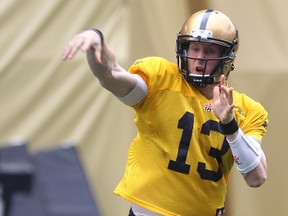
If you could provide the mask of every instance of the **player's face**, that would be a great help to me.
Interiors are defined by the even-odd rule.
[[[189,59],[188,61],[188,65],[189,73],[203,75],[203,73],[208,75],[211,74],[216,67],[219,63],[221,61],[217,60],[211,60],[207,61],[204,59],[214,58],[218,58],[222,56],[223,52],[223,48],[220,46],[214,44],[210,44],[197,42],[191,42],[188,49],[187,53],[189,57],[194,58],[202,58],[200,59]]]

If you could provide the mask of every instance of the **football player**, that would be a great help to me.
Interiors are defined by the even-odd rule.
[[[86,30],[74,36],[63,51],[63,60],[72,59],[79,49],[86,52],[89,65],[91,70],[98,79],[101,85],[115,95],[121,101],[135,110],[135,123],[138,130],[137,135],[130,145],[125,173],[114,192],[132,203],[129,215],[145,215],[150,216],[159,215],[176,216],[223,215],[228,176],[234,163],[248,185],[252,187],[260,187],[265,181],[267,176],[265,155],[261,147],[261,141],[266,131],[268,114],[261,104],[255,101],[244,94],[238,92],[228,85],[227,79],[234,68],[234,63],[239,44],[239,36],[237,28],[225,14],[215,10],[201,10],[190,17],[185,21],[177,37],[176,44],[177,64],[160,57],[148,57],[136,60],[127,72],[116,61],[113,52],[109,50],[104,40],[103,34],[97,29]]]

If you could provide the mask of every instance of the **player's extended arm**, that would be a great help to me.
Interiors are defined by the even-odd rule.
[[[88,63],[92,72],[98,79],[101,85],[108,90],[118,97],[122,97],[127,95],[136,86],[137,82],[137,78],[122,68],[116,61],[115,56],[112,52],[107,46],[103,38],[102,33],[94,30],[86,30],[74,36],[68,43],[63,52],[62,60],[69,60],[73,59],[77,52],[80,50],[86,54]]]

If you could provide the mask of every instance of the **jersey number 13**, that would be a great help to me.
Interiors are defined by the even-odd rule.
[[[182,173],[189,174],[190,170],[190,165],[186,163],[187,156],[190,145],[190,141],[191,141],[194,122],[194,114],[190,113],[191,112],[186,112],[178,122],[178,128],[184,129],[183,130],[181,138],[179,145],[178,152],[176,160],[170,160],[169,162],[168,169]],[[197,171],[200,176],[203,180],[209,180],[217,182],[221,179],[223,174],[220,165],[222,161],[221,157],[229,150],[229,146],[228,142],[224,139],[221,150],[218,149],[211,146],[208,154],[215,159],[218,163],[218,167],[217,171],[214,171],[206,169],[206,164],[203,162],[198,162]],[[201,134],[210,136],[210,131],[215,131],[223,134],[222,130],[221,130],[219,122],[212,120],[207,120],[202,126],[201,130]]]

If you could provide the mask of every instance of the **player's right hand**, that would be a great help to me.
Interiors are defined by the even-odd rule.
[[[64,49],[62,56],[62,60],[69,60],[73,59],[77,52],[80,50],[85,53],[91,48],[93,49],[95,57],[96,63],[100,63],[101,65],[101,57],[102,45],[100,36],[94,31],[92,30],[86,30],[76,35],[69,41]]]
[[[230,122],[233,118],[233,109],[235,108],[235,104],[233,102],[233,88],[227,86],[225,80],[225,76],[221,75],[220,79],[220,83],[219,86],[215,86],[213,90],[213,110],[216,117],[224,124],[226,124]]]

